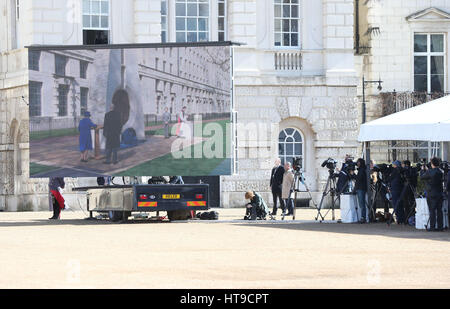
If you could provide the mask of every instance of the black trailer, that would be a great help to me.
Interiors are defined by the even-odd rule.
[[[121,185],[107,186],[85,187],[74,188],[73,191],[83,191],[87,192],[87,209],[90,214],[90,218],[93,218],[93,212],[106,213],[111,221],[126,221],[133,213],[140,212],[156,212],[159,218],[159,212],[167,212],[168,219],[172,221],[177,220],[188,219],[197,211],[209,209],[209,184],[203,184],[174,185],[170,184],[156,184],[140,185],[137,184],[133,185]]]

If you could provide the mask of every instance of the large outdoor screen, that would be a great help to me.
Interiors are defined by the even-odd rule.
[[[97,47],[90,46],[66,47],[34,46],[29,48],[30,166],[30,176],[35,178],[58,177],[138,176],[162,176],[172,175],[191,176],[230,175],[232,170],[231,119],[232,100],[231,57],[231,44],[155,44],[123,46],[114,45]]]

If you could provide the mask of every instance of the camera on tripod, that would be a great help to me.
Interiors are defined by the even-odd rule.
[[[439,167],[441,168],[439,169],[442,169],[446,175],[447,175],[450,169],[450,163],[446,161],[445,161],[441,163]]]
[[[329,170],[333,170],[333,171],[335,170],[337,165],[337,161],[331,158],[329,158],[323,162],[321,166],[324,167],[328,168]]]
[[[292,166],[294,171],[298,173],[301,172],[302,168],[302,158],[298,157],[297,158],[293,158],[293,161]]]
[[[421,161],[416,164],[416,168],[419,172],[421,170],[423,166],[425,166],[429,169],[433,168],[431,167],[431,163],[429,161],[427,164],[427,161],[424,157]]]
[[[378,164],[374,166],[372,170],[375,172],[380,173],[381,173],[384,179],[386,179],[391,173],[393,168],[391,164]]]

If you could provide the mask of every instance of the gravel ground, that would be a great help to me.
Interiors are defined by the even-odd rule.
[[[316,212],[312,210],[297,210],[297,220],[254,222],[242,221],[244,209],[219,209],[220,221],[189,221],[156,223],[131,221],[125,224],[116,224],[106,221],[83,220],[87,216],[82,212],[66,211],[62,213],[62,221],[49,223],[50,212],[26,213],[0,213],[0,288],[240,288],[446,288],[450,288],[450,232],[431,233],[417,230],[412,227],[381,224],[341,224],[329,221],[322,223],[314,221]]]

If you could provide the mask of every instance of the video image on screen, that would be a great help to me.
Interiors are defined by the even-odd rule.
[[[44,47],[29,47],[30,158],[30,176],[35,178],[58,177],[142,176],[181,175],[186,176],[230,175],[232,170],[231,131],[232,86],[231,73],[231,46],[177,46],[137,48],[112,47],[67,49]]]

